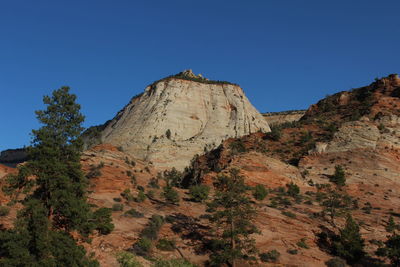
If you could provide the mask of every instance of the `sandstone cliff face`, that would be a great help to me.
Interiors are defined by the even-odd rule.
[[[262,116],[251,104],[240,87],[236,85],[224,83],[200,82],[175,78],[170,78],[156,83],[147,87],[142,95],[133,99],[112,121],[107,124],[100,134],[101,142],[120,146],[124,151],[141,159],[151,161],[156,167],[182,169],[189,165],[190,161],[196,154],[200,154],[217,146],[224,140],[230,137],[238,137],[259,131],[267,132],[271,129]]]
[[[285,123],[299,121],[303,116],[306,112],[306,110],[290,110],[292,111],[274,112],[264,113],[262,114],[270,126],[273,125],[279,125]]]

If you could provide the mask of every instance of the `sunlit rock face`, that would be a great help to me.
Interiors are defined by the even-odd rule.
[[[180,73],[193,80],[171,77],[148,86],[142,95],[134,98],[117,115],[114,119],[103,126],[99,136],[99,141],[103,143],[109,143],[122,148],[126,152],[140,159],[151,161],[156,167],[182,169],[189,165],[190,161],[196,154],[200,154],[217,146],[224,140],[230,137],[238,137],[259,131],[267,132],[271,130],[263,117],[252,105],[244,94],[243,90],[238,85],[222,82],[212,82],[200,76],[196,76],[190,71]]]

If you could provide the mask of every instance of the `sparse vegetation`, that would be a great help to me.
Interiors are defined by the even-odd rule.
[[[214,226],[214,230],[216,234],[210,258],[211,263],[215,265],[227,264],[234,265],[238,259],[246,260],[251,260],[256,251],[255,242],[251,235],[259,232],[257,228],[254,224],[255,217],[257,213],[252,204],[250,199],[247,194],[249,187],[245,185],[244,180],[237,169],[232,169],[229,176],[221,174],[217,176],[214,186],[216,191],[213,199],[208,205],[208,211],[210,214],[210,220]]]
[[[274,263],[278,261],[281,254],[276,250],[275,249],[264,253],[261,253],[259,256],[261,261],[264,262],[270,262]]]
[[[256,185],[253,190],[253,197],[257,200],[261,201],[265,199],[265,198],[268,194],[268,190],[266,189],[264,185],[258,184],[260,185]]]
[[[191,197],[192,200],[196,202],[203,202],[208,199],[208,194],[209,196],[210,189],[208,186],[204,185],[194,185],[189,188],[189,193]]]
[[[123,251],[122,251],[117,254],[117,260],[119,264],[120,267],[143,267],[143,265],[136,259],[135,255],[129,252]]]
[[[334,183],[339,186],[344,186],[346,181],[345,174],[345,172],[342,166],[338,165],[335,166],[335,171],[334,175],[330,178],[330,181]]]
[[[175,250],[176,246],[176,242],[173,240],[165,239],[163,238],[159,240],[156,245],[157,249],[165,251],[171,251]]]

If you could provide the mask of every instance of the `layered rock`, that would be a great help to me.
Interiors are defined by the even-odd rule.
[[[269,125],[278,125],[291,122],[299,121],[303,116],[306,112],[306,110],[289,110],[291,111],[273,112],[263,113],[264,118],[266,119]]]
[[[231,83],[207,80],[201,76],[196,76],[190,70],[159,81],[147,87],[143,94],[132,99],[130,103],[121,110],[114,119],[103,126],[97,136],[100,142],[109,143],[122,148],[125,152],[144,160],[152,161],[156,167],[167,168],[174,167],[178,169],[182,169],[187,166],[195,155],[216,147],[224,140],[230,137],[238,137],[259,131],[267,132],[271,130],[263,117],[251,104],[240,87]],[[87,142],[94,141],[86,139]]]

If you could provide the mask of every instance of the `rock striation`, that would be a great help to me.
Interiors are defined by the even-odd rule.
[[[94,134],[89,131],[85,139],[86,144],[109,143],[140,159],[151,161],[156,167],[184,169],[196,154],[201,154],[218,146],[224,140],[231,137],[238,137],[259,131],[270,132],[270,127],[263,117],[251,104],[240,87],[232,83],[217,81],[211,81],[200,75],[195,75],[189,70],[166,78],[154,83],[146,88],[143,94],[133,98],[112,120],[101,126],[97,127],[98,131]]]

